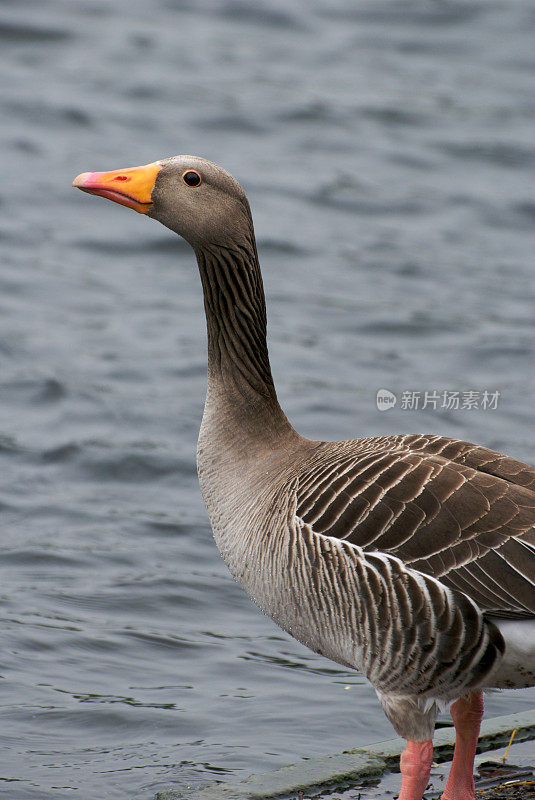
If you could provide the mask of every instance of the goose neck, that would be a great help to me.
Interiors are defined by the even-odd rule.
[[[220,420],[225,417],[231,428],[247,429],[254,435],[265,435],[268,431],[292,429],[278,403],[270,367],[266,336],[266,311],[263,284],[253,235],[248,241],[208,247],[197,250],[196,254],[203,287],[208,339],[208,385],[205,417],[217,415]]]

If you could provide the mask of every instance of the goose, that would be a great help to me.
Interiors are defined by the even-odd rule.
[[[341,665],[361,671],[373,685],[384,713],[407,744],[400,758],[401,800],[420,800],[428,782],[433,755],[432,737],[438,709],[449,704],[456,737],[452,766],[443,793],[444,800],[474,800],[473,765],[483,708],[484,689],[535,686],[535,469],[483,446],[436,435],[392,435],[333,442],[308,440],[296,432],[279,406],[268,359],[265,300],[249,203],[239,183],[223,168],[198,156],[179,155],[139,167],[78,175],[72,185],[148,215],[184,238],[193,248],[200,270],[207,324],[208,358],[207,394],[197,448],[198,477],[217,546],[231,573],[254,602],[282,628],[307,647]]]

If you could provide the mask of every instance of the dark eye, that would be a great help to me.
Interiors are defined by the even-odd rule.
[[[183,181],[190,187],[198,187],[201,183],[201,178],[200,174],[196,171],[192,170],[187,170],[189,171],[184,172],[182,176]]]

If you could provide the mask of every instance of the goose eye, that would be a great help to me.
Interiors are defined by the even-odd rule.
[[[182,176],[183,181],[187,185],[191,187],[198,187],[201,183],[201,178],[200,174],[196,171],[192,170],[187,170],[189,171],[184,172]]]

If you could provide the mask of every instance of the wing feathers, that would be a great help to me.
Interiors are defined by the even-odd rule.
[[[341,637],[347,652],[347,643],[355,642],[354,656],[346,656],[347,662],[359,666],[381,692],[390,692],[454,696],[472,686],[479,685],[492,667],[500,652],[501,640],[493,643],[489,625],[476,605],[465,595],[452,591],[434,579],[405,566],[399,559],[384,553],[369,553],[356,546],[322,536],[305,523],[300,523],[300,546],[310,553],[302,562],[312,566],[316,576],[305,583],[314,596],[308,596],[306,606],[314,618],[311,628],[315,631],[332,631],[333,638]],[[330,644],[317,647],[332,652]]]
[[[378,552],[397,556],[405,563],[472,597],[482,610],[494,613],[535,613],[535,490],[535,470],[513,459],[469,443],[442,437],[412,435],[320,444],[300,476],[296,497],[297,515],[317,533],[365,548],[368,553]]]

